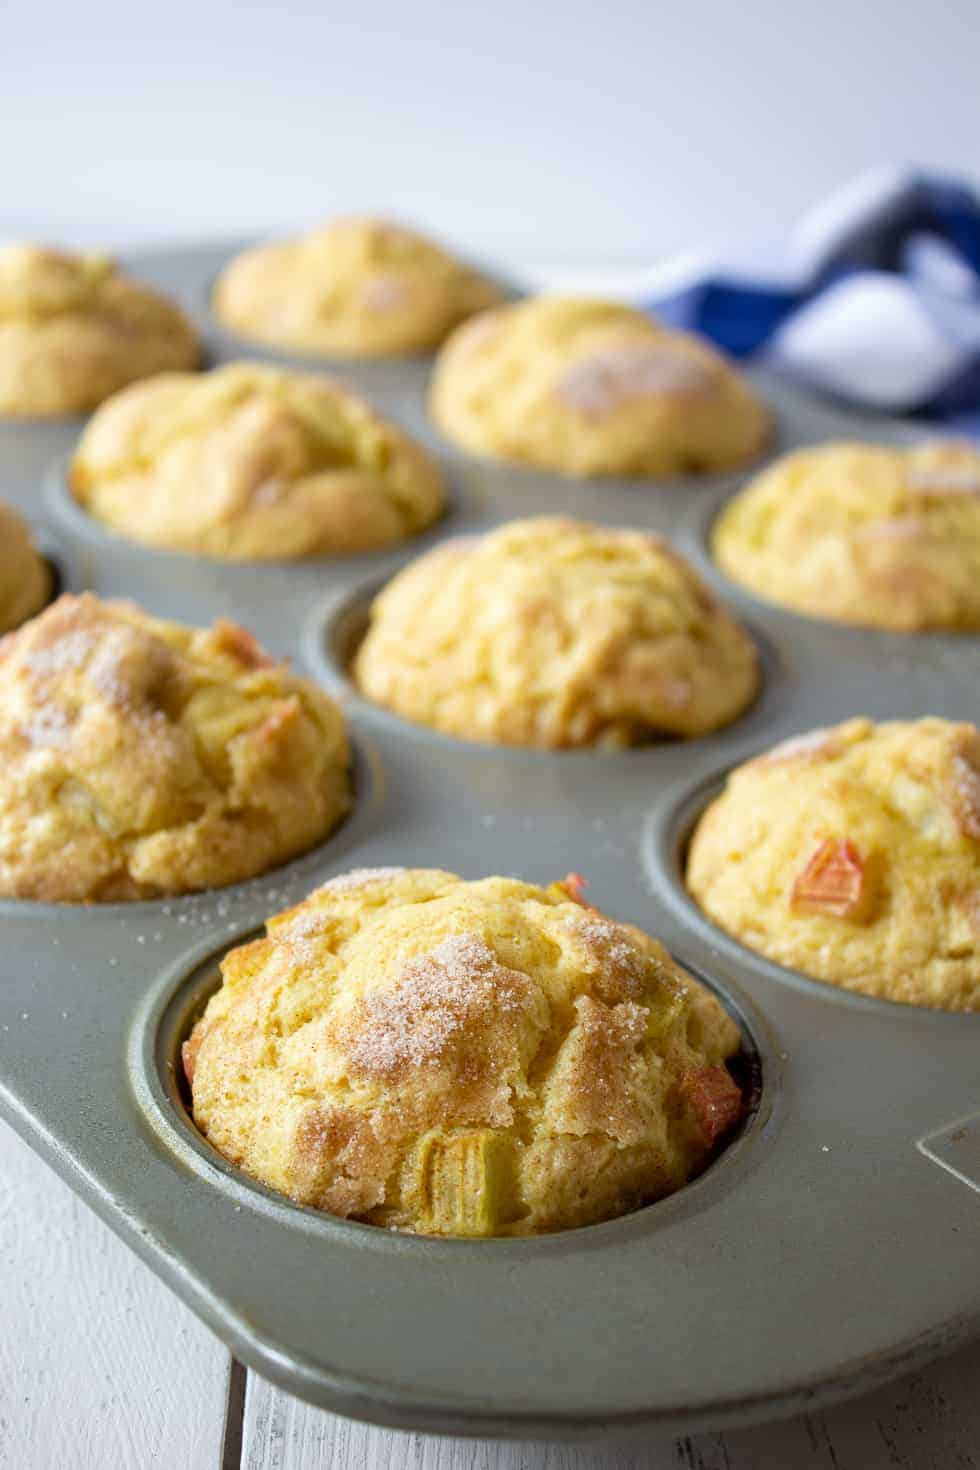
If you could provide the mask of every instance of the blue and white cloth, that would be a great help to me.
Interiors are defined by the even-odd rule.
[[[956,431],[980,435],[980,194],[955,179],[891,170],[862,177],[807,215],[778,249],[750,260],[712,263],[667,294],[644,303],[666,322],[701,332],[737,358],[748,358],[841,400],[885,413],[924,416]]]

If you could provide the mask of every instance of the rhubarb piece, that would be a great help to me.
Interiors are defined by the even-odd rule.
[[[794,882],[791,893],[791,908],[798,913],[820,914],[859,923],[867,922],[870,917],[874,895],[867,863],[849,839],[826,838],[822,841]]]
[[[220,652],[225,652],[235,659],[244,667],[252,669],[266,668],[271,669],[275,668],[275,660],[268,655],[254,635],[244,628],[227,619],[222,618],[217,620],[214,626],[214,637],[215,645]]]
[[[181,1058],[183,1069],[188,1085],[193,1087],[197,1056],[204,1038],[204,1030],[198,1026],[189,1038],[182,1043],[181,1050]]]
[[[554,886],[563,891],[568,898],[584,907],[593,907],[587,903],[584,893],[588,885],[588,879],[576,872],[570,872],[563,880],[559,880]]]
[[[977,766],[978,757],[977,740],[971,738],[953,756],[952,764],[954,795],[954,812],[958,826],[963,835],[973,840],[980,840],[980,771]]]
[[[679,1087],[682,1098],[695,1119],[706,1144],[712,1147],[731,1129],[741,1116],[743,1106],[742,1093],[725,1066],[714,1066],[686,1073],[680,1080]]]
[[[447,1137],[437,1132],[431,1133],[421,1142],[418,1167],[425,1233],[476,1237],[490,1237],[505,1214],[510,1172],[510,1148],[508,1140],[490,1130],[476,1130]]]

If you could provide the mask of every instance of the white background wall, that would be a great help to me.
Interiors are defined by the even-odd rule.
[[[283,0],[280,5],[227,0],[53,0],[9,0],[0,7],[0,233],[35,232],[68,239],[144,240],[305,224],[339,207],[382,207],[426,223],[463,243],[514,261],[643,263],[679,248],[771,235],[816,197],[864,167],[906,159],[980,174],[980,13],[974,0],[912,5],[907,1],[692,0],[666,7],[649,0],[325,0]]]

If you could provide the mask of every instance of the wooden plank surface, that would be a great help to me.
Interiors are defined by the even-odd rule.
[[[437,1470],[976,1470],[980,1463],[980,1350],[980,1344],[859,1401],[778,1424],[619,1449],[493,1443],[393,1433],[343,1420],[302,1404],[250,1373],[247,1384],[241,1470]]]
[[[226,1350],[4,1123],[0,1123],[0,1468],[12,1470],[219,1470],[231,1360]]]

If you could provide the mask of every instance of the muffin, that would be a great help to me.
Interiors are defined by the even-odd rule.
[[[980,451],[966,442],[936,442],[901,448],[842,442],[798,451],[778,460],[729,503],[716,523],[712,543],[717,562],[729,576],[763,598],[816,617],[907,632],[929,629],[980,629]]]
[[[317,843],[349,808],[348,748],[343,719],[335,705],[313,685],[272,661],[246,631],[224,620],[204,631],[153,618],[128,602],[104,602],[88,594],[64,597],[0,643],[0,893],[12,897],[62,902],[144,899],[224,885],[259,874]]]
[[[586,299],[545,297],[491,309],[455,331],[437,360],[430,398],[431,416],[445,435],[463,449],[492,459],[516,461],[574,476],[661,477],[710,473],[737,467],[759,455],[771,435],[770,414],[747,383],[718,351],[697,336],[665,328],[645,314],[622,305]]]
[[[465,739],[538,748],[631,744],[662,736],[699,736],[734,719],[752,699],[760,682],[755,644],[665,540],[642,531],[609,529],[564,518],[541,517],[509,523],[480,538],[460,538],[445,543],[408,566],[385,587],[372,605],[369,628],[352,664],[354,677],[363,694],[408,719]]]
[[[387,220],[356,216],[338,218],[302,237],[252,248],[235,257],[217,279],[212,304],[215,315],[227,327],[245,337],[279,348],[344,357],[396,356],[432,350],[462,320],[499,300],[501,293],[493,283],[424,236]]]
[[[72,495],[95,517],[130,540],[213,557],[251,559],[354,553],[381,547],[415,534],[436,519],[445,507],[441,472],[419,445],[360,398],[327,378],[241,362],[203,374],[166,374],[131,387],[105,403],[87,426],[69,468]]]
[[[126,384],[161,371],[193,368],[199,361],[200,347],[196,332],[185,314],[162,294],[124,275],[108,257],[92,254],[72,254],[31,244],[15,244],[0,248],[0,414],[11,416],[48,416],[86,413]]]
[[[686,877],[691,893],[714,921],[749,947],[803,974],[867,995],[913,1005],[960,1011],[980,1010],[980,733],[974,725],[929,718],[876,724],[861,718],[790,741],[737,769],[699,823],[690,846]]]
[[[43,606],[51,593],[52,578],[48,566],[34,546],[28,526],[18,512],[0,500],[0,634],[17,626]]]
[[[326,883],[299,906],[268,921],[266,937],[230,952],[222,966],[223,982],[183,1048],[196,1125],[214,1147],[250,1176],[300,1203],[363,1222],[424,1234],[476,1236],[530,1235],[603,1221],[672,1192],[701,1170],[742,1111],[741,1093],[724,1064],[739,1049],[739,1029],[713,996],[677,966],[657,941],[576,901],[574,886],[555,884],[546,889],[500,876],[469,883],[445,871],[390,869],[359,870]]]

